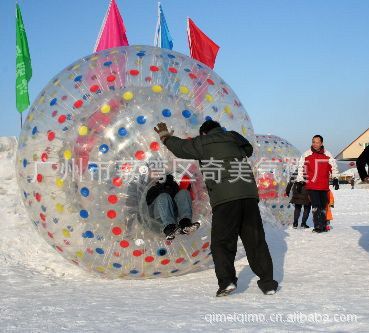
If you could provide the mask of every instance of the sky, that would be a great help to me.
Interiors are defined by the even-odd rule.
[[[365,0],[201,0],[161,0],[162,5],[171,34],[174,40],[174,50],[189,55],[186,31],[186,17],[192,18],[199,27],[221,47],[216,61],[215,70],[233,89],[249,113],[256,133],[277,135],[289,141],[302,151],[309,147],[313,134],[323,134],[326,148],[335,155],[369,127],[369,1]],[[19,0],[28,37],[32,60],[33,74],[30,84],[31,103],[52,77],[75,60],[92,53],[109,0]],[[20,131],[20,116],[15,107],[15,0],[0,0],[0,136],[18,136]],[[152,45],[157,18],[157,0],[117,0],[127,31],[129,44]]]

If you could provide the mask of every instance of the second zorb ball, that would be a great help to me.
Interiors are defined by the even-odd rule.
[[[256,138],[259,155],[254,168],[258,188],[262,211],[267,215],[271,223],[286,225],[293,223],[293,205],[289,203],[290,198],[286,196],[285,191],[289,180],[293,173],[296,169],[298,161],[301,155],[297,148],[284,139],[274,135],[257,135]]]
[[[251,143],[255,142],[254,132],[247,113],[231,88],[210,68],[182,54],[164,49],[145,46],[130,46],[107,50],[82,58],[66,68],[53,78],[42,91],[31,107],[20,136],[16,167],[19,186],[27,212],[39,235],[67,260],[92,273],[111,278],[148,278],[179,275],[194,271],[211,263],[210,244],[211,210],[207,193],[196,161],[176,161],[173,155],[162,145],[154,128],[158,122],[166,122],[180,138],[189,138],[198,135],[199,128],[206,119],[218,120],[226,130],[236,130],[245,136]],[[191,185],[194,222],[200,222],[200,228],[190,235],[179,235],[172,241],[166,241],[160,222],[151,218],[146,202],[146,192],[156,181],[158,177],[171,172],[178,183],[190,178],[195,180]]]

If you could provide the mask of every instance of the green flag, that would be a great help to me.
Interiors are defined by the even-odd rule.
[[[25,111],[30,104],[28,88],[28,83],[32,76],[31,60],[29,51],[27,38],[24,26],[20,8],[18,4],[16,4],[16,106],[19,113]]]

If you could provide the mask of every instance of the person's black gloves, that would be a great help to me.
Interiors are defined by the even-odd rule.
[[[290,193],[290,190],[285,192],[287,197],[289,197]]]
[[[335,190],[338,190],[339,188],[339,182],[337,178],[334,178],[333,181],[333,185]]]

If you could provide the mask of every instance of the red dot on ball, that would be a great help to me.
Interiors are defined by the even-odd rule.
[[[114,82],[116,78],[115,75],[110,75],[107,77],[107,81],[110,82]]]
[[[137,151],[135,154],[135,158],[138,160],[143,160],[145,157],[145,152],[143,151]]]
[[[133,252],[133,256],[141,256],[143,254],[142,250],[134,250]]]
[[[119,227],[116,227],[112,228],[112,233],[115,235],[120,235],[122,233],[122,229]]]
[[[94,92],[96,92],[100,89],[98,85],[92,85],[90,88],[90,92],[96,93]]]
[[[118,201],[118,197],[115,195],[109,195],[108,197],[108,201],[112,204],[116,204]]]
[[[150,262],[154,261],[154,257],[152,256],[147,256],[145,259],[146,262]]]
[[[64,123],[65,122],[67,117],[65,116],[67,115],[60,115],[58,119],[59,124],[60,123]]]
[[[117,214],[115,210],[109,210],[107,213],[107,217],[111,219],[114,219],[115,218]]]
[[[169,259],[165,259],[161,261],[162,266],[163,265],[165,265],[169,264],[170,260]]]
[[[121,178],[119,177],[117,177],[112,180],[114,186],[118,187],[122,185],[123,182]]]
[[[83,103],[83,101],[82,100],[78,100],[74,103],[74,107],[78,109],[78,108],[82,107]]]
[[[154,72],[158,72],[160,70],[159,67],[155,66],[150,66],[150,70]]]
[[[48,135],[48,140],[51,141],[53,141],[55,138],[55,133],[51,131],[49,131],[47,137]]]
[[[150,149],[153,151],[158,151],[160,148],[160,144],[157,142],[152,142],[150,145]]]
[[[119,241],[121,242],[119,243],[122,248],[125,248],[129,246],[129,242],[125,240],[121,240],[123,241]]]
[[[129,75],[136,76],[139,74],[139,71],[134,69],[132,71],[131,69],[129,73],[131,74]]]
[[[174,74],[177,73],[177,69],[173,67],[170,67],[168,68],[169,72],[174,73]]]

